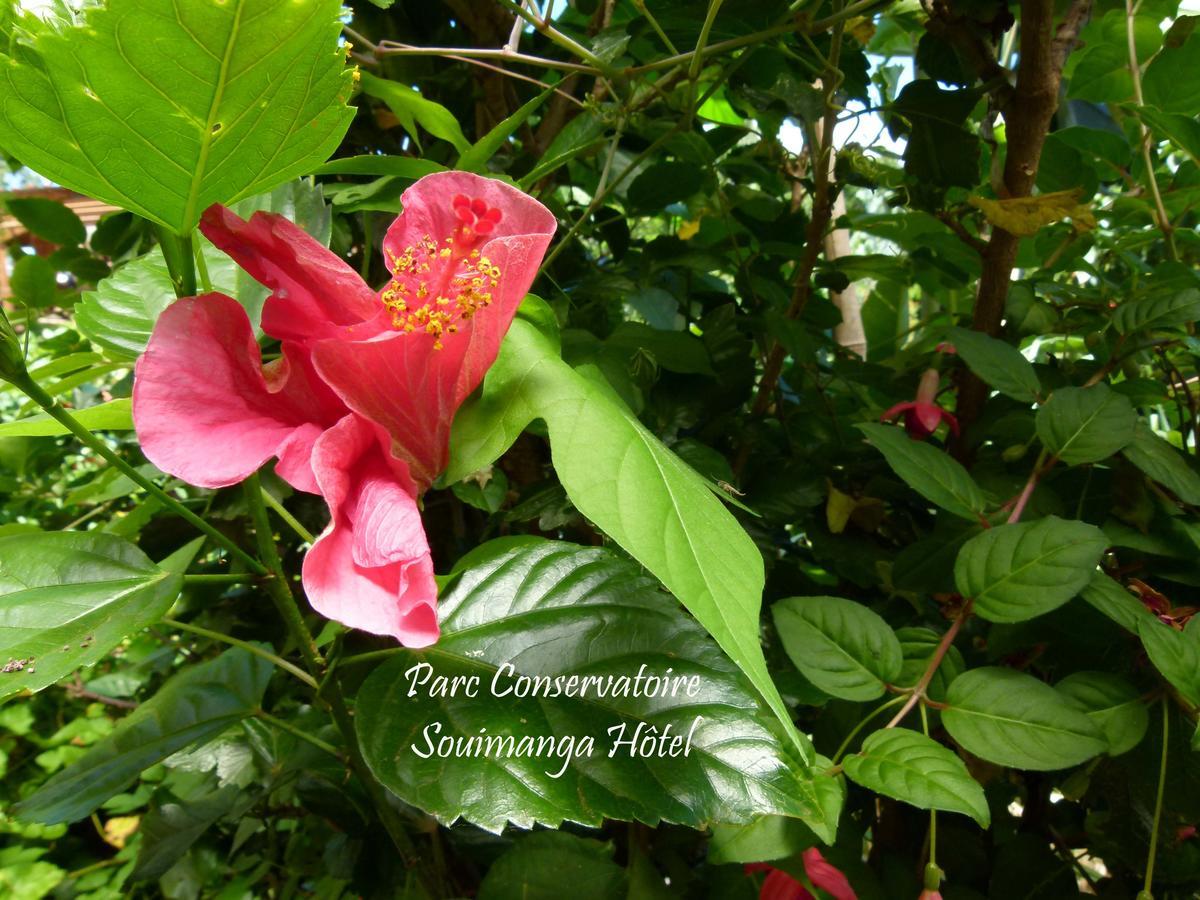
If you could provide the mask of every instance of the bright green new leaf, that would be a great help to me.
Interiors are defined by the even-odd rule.
[[[814,685],[830,695],[849,700],[871,700],[883,694],[887,684],[894,682],[901,670],[902,654],[898,639],[884,620],[867,607],[843,598],[819,596],[786,598],[772,605],[772,614],[784,648],[791,660]]]
[[[929,444],[911,439],[902,428],[876,423],[865,423],[857,426],[872,444],[883,453],[893,471],[912,488],[931,502],[954,514],[972,521],[979,521],[986,507],[984,494],[964,467],[945,452]]]
[[[448,141],[461,153],[466,153],[471,147],[453,113],[440,104],[425,98],[413,87],[363,72],[361,76],[361,85],[364,92],[383,101],[397,117],[406,131],[420,147],[419,135],[416,126],[419,125],[435,137]]]
[[[110,736],[93,745],[82,757],[58,773],[14,809],[21,820],[51,824],[79,820],[134,781],[142,771],[186,747],[209,740],[253,712],[259,706],[273,670],[269,661],[236,647],[207,662],[194,665],[176,675],[120,723]]]
[[[519,109],[496,125],[485,135],[461,154],[456,169],[488,174],[487,164],[499,150],[517,130],[549,97],[555,91],[552,86],[524,104]]]
[[[177,597],[183,581],[180,575],[156,566],[135,546],[116,537],[98,532],[37,532],[0,538],[0,693],[0,699],[21,691],[38,691],[82,667],[94,664],[127,636],[161,619]]]
[[[444,480],[451,483],[494,462],[535,418],[547,422],[555,470],[574,506],[653,573],[686,606],[755,685],[785,728],[799,741],[788,712],[768,672],[759,639],[759,618],[764,577],[761,553],[702,477],[675,456],[602,386],[572,369],[560,359],[554,316],[544,302],[531,297],[513,323],[480,394],[462,406],[455,418],[451,442],[451,461]]]
[[[88,8],[80,25],[39,28],[31,45],[0,61],[0,146],[56,183],[123,207],[181,234],[190,232],[207,206],[257,194],[308,172],[336,148],[354,113],[345,103],[353,84],[338,43],[340,4],[337,0],[231,0],[222,3],[180,4],[166,0],[110,0],[103,6]]]
[[[79,410],[72,410],[72,416],[91,431],[126,431],[134,429],[129,398],[119,398]],[[0,424],[0,437],[34,437],[57,436],[69,433],[66,427],[45,413],[34,415]]]
[[[954,752],[921,733],[902,728],[878,730],[869,735],[859,752],[844,758],[844,771],[849,779],[868,789],[921,808],[961,813],[969,816],[986,829],[990,823],[990,812],[982,786],[972,778],[963,762]]]
[[[1041,385],[1031,363],[1012,345],[976,331],[960,328],[951,329],[948,336],[957,353],[977,376],[1000,392],[1018,401],[1033,403],[1041,392]]]
[[[567,820],[595,826],[605,818],[675,822],[697,827],[709,822],[743,822],[764,813],[800,816],[828,840],[836,827],[837,809],[829,820],[811,774],[793,757],[791,744],[775,735],[760,719],[758,699],[749,683],[714,643],[635,566],[606,551],[550,541],[500,539],[465,556],[439,606],[443,634],[436,645],[423,651],[404,651],[372,673],[358,693],[358,728],[369,765],[390,791],[448,823],[460,817],[494,832],[511,822],[527,829],[537,822],[555,827]],[[628,739],[666,733],[681,738],[675,754],[631,754]],[[492,736],[498,743],[473,755],[447,756],[435,752],[440,741]],[[477,695],[440,696],[435,690],[436,679],[477,676]],[[682,678],[683,687],[662,693],[663,678]],[[528,687],[541,682],[550,695],[528,696]],[[632,682],[639,673],[646,679],[640,692]],[[581,675],[602,679],[583,688]]]
[[[955,583],[962,596],[973,598],[975,611],[983,618],[996,622],[1019,622],[1048,612],[1067,602],[1089,583],[1101,556],[1110,542],[1101,530],[1087,523],[1050,516],[1033,522],[1001,525],[987,530],[969,540],[960,550],[955,563]]]
[[[985,667],[971,670],[958,677],[950,687],[947,697],[948,708],[942,710],[942,721],[952,737],[969,752],[995,764],[1038,771],[1064,769],[1108,751],[1108,745],[1100,728],[1070,699],[1028,674],[996,667]]]
[[[1086,671],[1072,674],[1055,685],[1056,690],[1075,701],[1100,729],[1109,745],[1108,755],[1116,756],[1132,750],[1145,735],[1149,721],[1149,714],[1137,688],[1124,679],[1111,673]]]
[[[1120,451],[1133,440],[1137,418],[1132,405],[1127,397],[1111,390],[1105,383],[1089,386],[1059,388],[1037,412],[1035,423],[1038,436],[1047,449],[1069,465],[1099,462]]]

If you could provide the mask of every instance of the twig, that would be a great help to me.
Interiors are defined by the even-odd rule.
[[[489,59],[499,59],[539,66],[545,68],[592,74],[601,74],[599,70],[592,66],[545,58],[518,52],[510,52],[504,49],[457,47],[428,47],[411,45],[399,42],[383,41],[377,46],[376,56],[434,56]]]
[[[923,699],[930,683],[958,633],[965,621],[971,615],[972,601],[968,600],[963,606],[949,628],[943,636],[929,661],[926,668],[905,704],[884,728],[889,729],[897,726],[918,702]]]

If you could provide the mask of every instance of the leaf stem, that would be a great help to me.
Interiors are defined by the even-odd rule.
[[[254,712],[255,717],[320,749],[344,763],[346,758],[336,747],[289,723],[260,709]]]
[[[1143,892],[1149,898],[1151,894],[1163,806],[1164,794],[1168,768],[1169,732],[1169,716],[1170,710],[1167,698],[1164,694],[1161,704],[1163,718],[1162,733],[1162,744],[1160,768],[1150,842],[1148,852]]]
[[[1174,237],[1174,230],[1164,204],[1154,171],[1154,166],[1150,148],[1150,132],[1139,114],[1138,119],[1140,151],[1145,168],[1147,181],[1154,204],[1154,219],[1165,240],[1168,260],[1175,261],[1179,258]],[[1134,0],[1126,0],[1126,33],[1130,71],[1133,87],[1134,100],[1139,109],[1145,105],[1143,96],[1140,65],[1138,59],[1135,32],[1135,13]]]
[[[272,495],[264,488],[262,492],[265,503],[303,540],[309,544],[315,543],[316,537],[310,532]]]
[[[160,248],[168,269],[175,292],[177,297],[195,296],[196,292],[196,272],[193,251],[193,233],[189,231],[186,235],[179,235],[162,226],[156,226],[155,230],[159,240]]]
[[[832,758],[832,762],[836,765],[847,750],[856,736],[860,733],[862,729],[877,717],[882,712],[906,700],[909,695],[903,694],[889,700],[872,710],[869,714],[859,721],[842,742]]]
[[[936,672],[962,626],[971,613],[973,602],[968,600],[961,609],[935,649],[924,672],[901,709],[884,728],[889,729],[897,726],[914,706],[925,697],[925,693]]]
[[[83,443],[169,508],[212,539],[216,543],[242,562],[256,575],[265,575],[268,571],[259,560],[245,552],[231,539],[189,509],[119,456],[100,439],[84,426],[27,374],[14,381],[17,387],[34,401],[49,415],[65,427]]]
[[[170,618],[162,618],[161,623],[166,626],[190,633],[243,649],[269,662],[292,675],[313,689],[318,687],[317,681],[309,674],[294,664],[260,646],[231,636],[227,634]]]
[[[536,30],[545,35],[547,38],[602,72],[608,71],[612,68],[586,48],[548,23],[526,9],[523,3],[512,0],[498,0],[502,5],[527,22]]]

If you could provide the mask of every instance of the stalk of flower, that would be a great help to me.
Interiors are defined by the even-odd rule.
[[[373,291],[345,262],[282,217],[258,212],[247,222],[218,205],[207,210],[200,225],[204,234],[272,292],[263,308],[262,330],[280,342],[281,356],[264,366],[247,313],[234,299],[215,293],[178,300],[162,314],[136,370],[133,401],[135,423],[145,454],[158,467],[194,485],[216,488],[238,483],[274,456],[277,473],[297,489],[323,495],[332,519],[303,560],[303,585],[315,610],[350,627],[392,636],[407,646],[425,646],[437,640],[436,585],[417,500],[448,462],[450,428],[454,413],[484,377],[549,245],[557,223],[544,206],[510,185],[467,173],[446,171],[418,180],[402,196],[403,211],[388,231],[383,248],[392,280],[380,292]]]

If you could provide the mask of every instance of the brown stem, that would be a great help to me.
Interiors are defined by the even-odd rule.
[[[1007,146],[1002,185],[1010,198],[1030,197],[1035,182],[1042,149],[1057,107],[1063,64],[1075,45],[1079,31],[1090,14],[1092,0],[1073,0],[1061,24],[1055,29],[1053,0],[1021,0],[1020,57],[1015,88],[1004,110],[1007,132]],[[984,250],[982,269],[971,328],[991,336],[998,336],[1020,238],[996,226]],[[965,369],[959,380],[957,415],[963,433],[955,452],[965,456],[966,434],[979,415],[988,395],[985,383]]]
[[[935,674],[962,626],[971,614],[972,601],[968,600],[961,609],[935,649],[926,668],[907,701],[884,728],[889,729],[897,726],[919,701],[925,698],[925,693]]]

